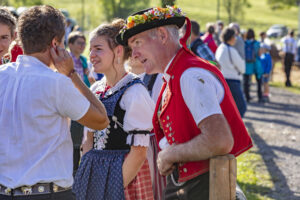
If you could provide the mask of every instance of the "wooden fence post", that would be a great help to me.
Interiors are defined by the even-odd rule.
[[[235,200],[236,190],[236,160],[234,156],[230,154],[227,155],[219,156],[214,157],[210,159],[210,173],[209,194],[209,200]]]

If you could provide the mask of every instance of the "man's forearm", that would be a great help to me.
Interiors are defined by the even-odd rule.
[[[226,120],[223,115],[213,115],[204,120],[199,126],[202,133],[198,135],[189,141],[188,142],[171,146],[166,149],[162,151],[164,159],[166,159],[170,162],[175,163],[182,163],[203,160],[205,160],[217,155],[221,155],[229,153],[232,148],[233,144],[233,140],[230,129],[228,125]]]
[[[185,143],[174,145],[165,150],[168,151],[168,160],[173,163],[182,163],[195,161],[204,160],[214,156],[214,151],[210,149],[206,142],[204,142],[208,139],[203,135],[202,134],[197,136],[193,139]]]
[[[90,90],[82,81],[78,74],[77,73],[73,73],[70,78],[77,89],[89,100],[91,104],[97,108],[102,114],[106,115],[106,111],[103,105],[95,96]]]

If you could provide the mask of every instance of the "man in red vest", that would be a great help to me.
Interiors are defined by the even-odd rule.
[[[180,8],[175,6],[164,8],[152,8],[138,12],[128,17],[126,26],[116,38],[119,43],[132,49],[132,56],[142,62],[147,74],[164,73],[164,83],[159,96],[153,118],[154,131],[161,150],[158,156],[158,168],[162,175],[167,175],[167,185],[164,195],[164,199],[209,199],[209,159],[214,156],[228,154],[238,155],[252,147],[252,143],[235,104],[229,88],[221,72],[213,65],[195,55],[187,48],[186,43],[191,31],[191,25],[189,19],[184,16]],[[185,36],[179,40],[178,30],[187,21],[187,30]],[[238,199],[243,199],[241,190],[237,190]]]

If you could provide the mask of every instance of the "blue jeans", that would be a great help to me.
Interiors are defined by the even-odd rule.
[[[226,81],[231,91],[232,95],[234,99],[238,109],[241,116],[242,117],[243,117],[247,109],[246,101],[245,100],[241,87],[241,81],[239,80],[226,79]]]

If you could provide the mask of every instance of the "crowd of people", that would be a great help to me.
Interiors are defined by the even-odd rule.
[[[216,24],[208,23],[204,34],[200,34],[200,26],[195,20],[190,21],[178,7],[150,8],[128,16],[127,20],[116,19],[109,23],[102,23],[89,34],[89,60],[82,55],[86,46],[86,37],[79,31],[70,31],[63,15],[60,11],[50,6],[35,6],[24,11],[18,20],[5,8],[0,8],[0,54],[1,58],[0,75],[0,199],[53,199],[58,200],[77,199],[81,200],[118,199],[190,199],[209,199],[209,158],[230,153],[237,156],[252,147],[252,142],[242,120],[247,108],[247,102],[252,101],[249,91],[252,74],[256,77],[258,102],[266,102],[269,96],[268,83],[273,65],[270,45],[256,40],[254,31],[250,28],[244,37],[237,23],[231,23],[227,28],[220,20]],[[291,87],[290,74],[295,49],[292,31],[284,40],[286,85]],[[237,187],[236,199],[246,199],[242,191]]]

